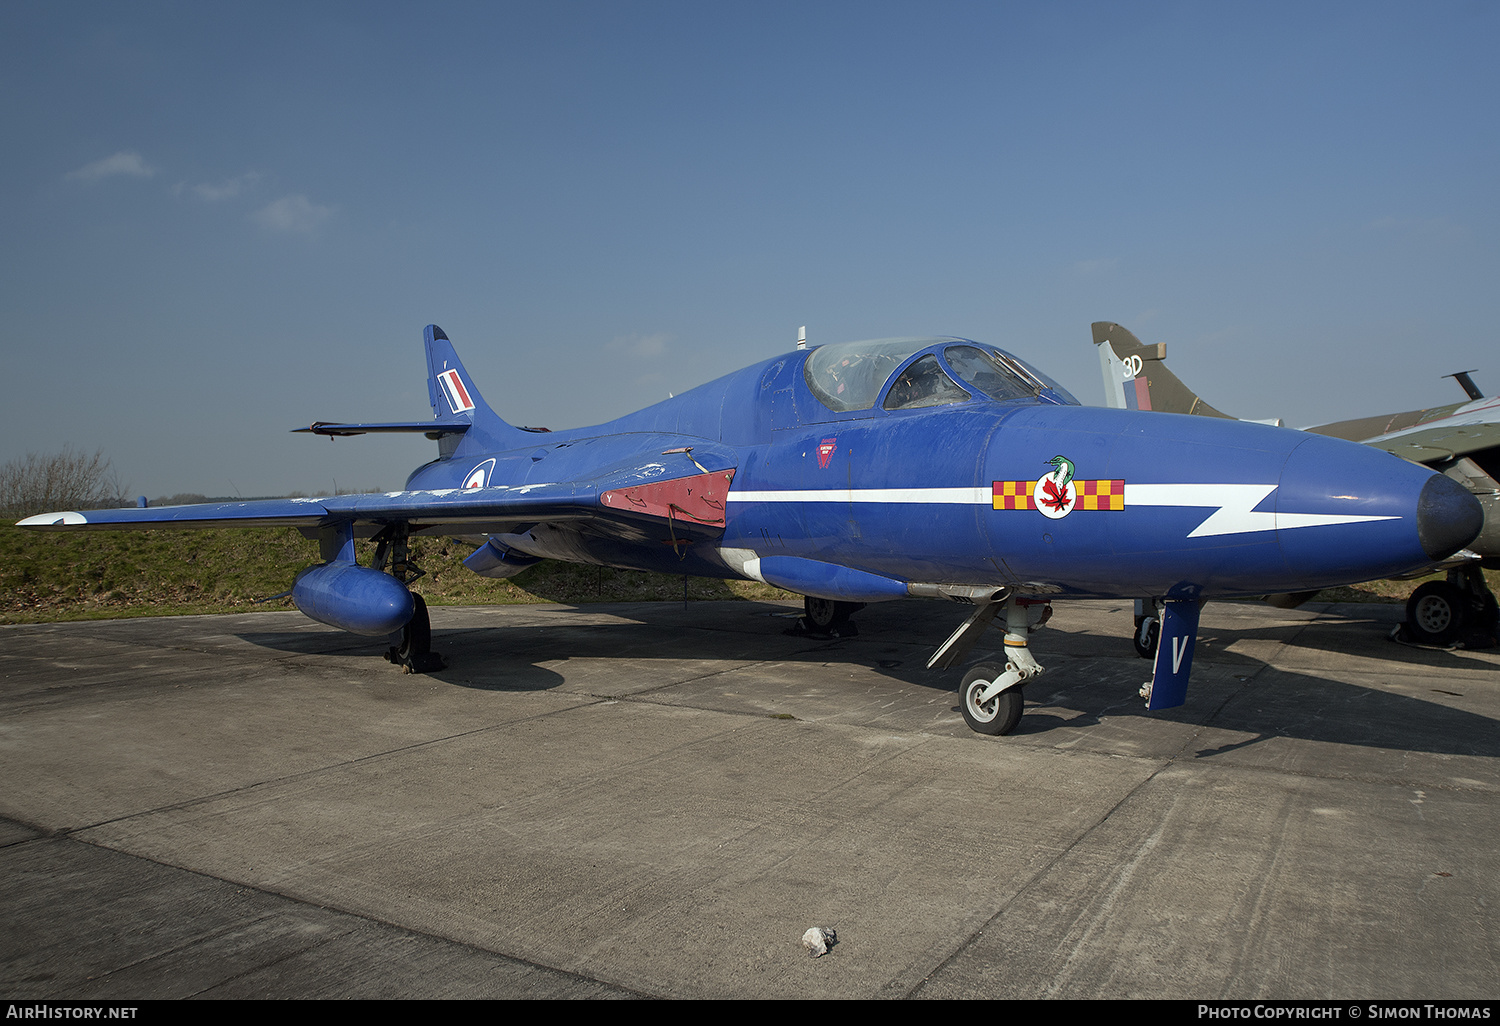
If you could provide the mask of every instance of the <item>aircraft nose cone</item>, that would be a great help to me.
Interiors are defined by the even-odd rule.
[[[1277,493],[1278,537],[1289,567],[1313,580],[1371,580],[1420,571],[1471,542],[1483,526],[1483,510],[1476,498],[1455,481],[1378,449],[1327,437],[1309,436],[1288,456]]]
[[[1452,479],[1441,474],[1434,474],[1422,489],[1419,497],[1416,517],[1419,542],[1427,555],[1435,561],[1444,559],[1465,546],[1478,535],[1483,526],[1484,510],[1473,494]]]

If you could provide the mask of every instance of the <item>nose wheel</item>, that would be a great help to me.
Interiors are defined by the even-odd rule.
[[[1154,659],[1159,643],[1160,622],[1156,616],[1137,616],[1136,621],[1136,629],[1133,639],[1133,646],[1138,656],[1148,659]]]
[[[1021,686],[1013,687],[986,699],[985,694],[995,681],[1006,673],[1005,669],[994,663],[981,663],[972,668],[966,675],[960,688],[961,700],[960,709],[967,725],[977,733],[993,736],[1006,735],[1015,729],[1023,713],[1024,699]]]

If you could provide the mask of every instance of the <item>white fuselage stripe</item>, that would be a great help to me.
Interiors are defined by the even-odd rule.
[[[1182,483],[1125,484],[1124,506],[1179,507],[1218,507],[1187,537],[1200,537],[1398,519],[1394,516],[1296,513],[1269,511],[1257,512],[1253,510],[1278,487],[1274,484]],[[798,503],[819,502],[894,504],[993,505],[993,488],[959,488],[755,490],[731,491],[726,498],[731,502]]]
[[[992,504],[992,488],[836,489],[757,491],[730,491],[727,497],[730,502],[848,502],[892,504],[897,503],[987,505]]]
[[[993,501],[993,488],[952,487],[948,488],[828,489],[745,491],[730,490],[727,499],[732,502],[836,502],[991,505]],[[1124,496],[1126,505],[1151,506],[1195,506],[1256,505],[1276,488],[1276,484],[1132,484],[1126,483]]]

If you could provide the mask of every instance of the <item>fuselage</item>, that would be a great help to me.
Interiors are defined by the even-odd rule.
[[[881,352],[882,362],[855,364],[870,399],[842,401],[843,378],[806,366],[812,350],[776,357],[605,425],[529,435],[524,445],[491,452],[464,441],[453,453],[412,473],[408,490],[572,483],[580,493],[607,493],[615,467],[634,467],[661,481],[732,471],[719,534],[677,545],[679,524],[665,527],[673,544],[641,544],[641,538],[589,525],[551,524],[533,534],[520,524],[508,543],[521,552],[676,573],[757,577],[823,597],[865,600],[895,597],[914,584],[988,587],[1035,595],[1204,597],[1307,590],[1410,572],[1441,558],[1468,541],[1471,497],[1439,475],[1375,449],[1331,438],[1235,421],[1083,406],[1018,360],[1015,375],[1030,391],[993,399],[974,386],[971,349],[999,353],[958,339],[931,339]],[[903,392],[936,369],[944,384],[913,406]],[[825,565],[855,574],[819,576]]]

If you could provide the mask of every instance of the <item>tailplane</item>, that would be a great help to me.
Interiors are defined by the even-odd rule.
[[[315,422],[309,427],[293,430],[333,437],[340,437],[374,433],[421,433],[439,442],[440,458],[445,459],[460,452],[505,450],[529,444],[531,432],[547,432],[546,428],[517,428],[505,422],[489,407],[469,377],[446,334],[437,325],[428,325],[424,333],[430,402],[434,418],[429,421],[368,423]]]

